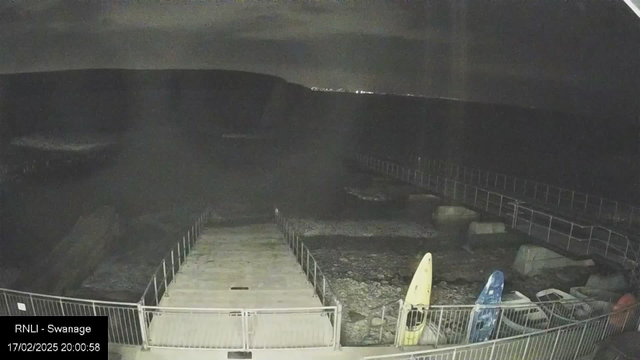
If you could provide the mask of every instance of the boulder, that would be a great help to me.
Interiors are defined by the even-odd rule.
[[[472,221],[469,226],[468,235],[473,235],[496,234],[501,234],[506,233],[506,227],[504,223],[498,222],[482,222]]]
[[[438,206],[436,210],[433,215],[433,220],[439,223],[463,222],[468,221],[475,220],[479,218],[479,214],[474,211],[462,206]]]
[[[598,289],[613,292],[621,292],[626,290],[629,285],[623,273],[620,272],[608,275],[595,274],[590,276],[585,286],[589,288]]]
[[[556,268],[560,268],[572,266],[592,266],[596,264],[591,259],[587,260],[573,260],[543,247],[534,245],[522,245],[519,249],[512,267],[518,272],[523,275],[533,276],[545,269]]]

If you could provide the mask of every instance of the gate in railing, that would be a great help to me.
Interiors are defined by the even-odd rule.
[[[162,297],[168,295],[170,287],[181,267],[195,246],[205,224],[212,217],[212,211],[208,208],[185,235],[172,249],[162,261],[152,276],[141,300],[145,329],[150,347],[202,349],[252,350],[259,349],[308,348],[338,348],[340,344],[341,305],[335,296],[324,274],[309,251],[278,210],[274,210],[276,222],[292,252],[322,305],[318,307],[300,308],[255,309],[235,308],[228,309],[164,307],[158,306]]]
[[[338,308],[334,306],[307,308],[247,309],[182,308],[145,306],[143,310],[149,338],[148,347],[190,349],[209,349],[242,350],[301,348],[333,348],[339,345],[338,331],[331,325],[336,323]]]

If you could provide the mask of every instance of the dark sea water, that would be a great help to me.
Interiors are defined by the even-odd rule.
[[[237,202],[266,212],[278,202],[314,208],[327,215],[345,200],[339,190],[349,170],[339,163],[339,155],[357,150],[395,157],[422,156],[426,158],[445,159],[465,165],[546,182],[638,204],[638,125],[627,119],[592,119],[582,116],[511,107],[414,98],[315,92],[288,84],[283,91],[271,91],[283,81],[266,76],[217,72],[104,71],[0,77],[7,90],[0,102],[0,118],[4,164],[46,155],[35,151],[18,159],[6,140],[35,133],[78,133],[107,134],[120,140],[111,162],[87,168],[83,171],[46,178],[33,177],[22,183],[4,186],[2,200],[3,261],[32,261],[34,247],[44,252],[64,236],[81,215],[106,204],[114,206],[127,219],[188,204],[193,208]],[[261,140],[228,140],[221,136],[230,133],[265,134]]]

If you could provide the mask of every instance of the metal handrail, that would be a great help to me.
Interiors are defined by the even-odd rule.
[[[108,305],[119,305],[136,306],[136,303],[99,300],[80,298],[76,298],[61,296],[50,295],[37,293],[27,292],[15,290],[4,288],[0,288],[0,292],[5,292],[23,295],[28,296],[35,296],[43,298],[48,298],[54,300],[64,300],[76,302],[93,303],[98,303]]]
[[[425,172],[404,167],[391,161],[378,159],[360,154],[356,154],[356,159],[368,168],[410,183],[419,186],[430,188],[449,196],[468,205],[467,196],[468,189],[475,189],[472,204],[478,208],[478,202],[485,204],[484,211],[491,212],[490,205],[498,205],[498,217],[506,217],[511,221],[510,227],[515,227],[518,217],[519,207],[529,209],[520,203],[518,199],[506,196],[501,193],[489,191],[476,186],[467,184],[437,175],[425,174]],[[572,229],[576,226],[588,229],[601,229],[609,233],[604,254],[605,258],[618,262],[609,255],[609,248],[617,249],[610,244],[613,235],[617,236],[626,242],[624,256],[623,265],[630,261],[634,270],[640,263],[640,256],[639,252],[627,236],[601,226],[591,226],[583,225],[534,209],[530,210],[549,218],[549,222],[546,241],[549,242],[552,231],[551,227],[554,219],[570,224]],[[516,204],[511,215],[501,210],[508,204]],[[594,232],[590,231],[589,244],[593,240],[601,243],[605,241],[593,237]],[[595,252],[596,248],[589,245],[587,254],[603,255]],[[554,231],[572,239],[572,231],[568,233],[557,232],[554,228]],[[491,196],[501,199],[499,203],[494,203],[490,201]],[[460,187],[462,194],[462,200],[457,191]],[[483,198],[478,198],[479,193],[486,194]],[[453,189],[447,187],[451,182]],[[441,190],[441,182],[444,182],[444,186]],[[527,234],[531,235],[531,226]],[[425,185],[425,175],[427,175],[427,181]]]
[[[527,190],[534,189],[533,199],[544,203],[562,207],[562,205],[568,202],[571,209],[588,215],[589,206],[597,210],[595,217],[598,220],[606,218],[605,214],[609,214],[613,223],[617,224],[623,222],[615,220],[620,216],[629,216],[628,221],[623,225],[630,229],[636,223],[640,226],[640,207],[607,198],[533,180],[529,180],[485,170],[471,168],[439,160],[416,158],[421,169],[424,161],[430,169],[434,168],[441,173],[459,180],[461,176],[463,181],[469,179],[472,184],[477,173],[478,185],[484,181],[484,186],[498,188],[499,182],[504,190],[512,190],[516,194],[522,188],[522,195],[527,197]],[[518,183],[523,184],[521,188],[517,187]]]
[[[309,258],[313,260],[316,268],[316,273],[321,275],[325,279],[327,278],[311,253],[305,245],[303,241],[300,241],[300,235],[295,232],[286,219],[277,208],[275,210],[276,218],[282,222],[282,229],[285,236],[289,235],[296,239],[296,242],[300,242],[301,249],[306,250],[309,255]],[[339,304],[340,302],[334,292],[329,281],[326,282],[326,287],[331,294],[335,303]],[[318,284],[315,282],[311,284],[317,289]]]
[[[196,220],[194,224],[183,238],[177,242],[178,254],[174,253],[175,245],[161,261],[154,271],[141,297],[140,302],[143,305],[147,305],[145,300],[153,287],[156,303],[159,306],[160,299],[168,290],[169,285],[175,280],[175,276],[178,272],[182,263],[186,261],[186,257],[190,252],[197,239],[200,234],[202,224],[210,218],[211,214],[211,209],[207,207]],[[167,263],[171,264],[171,270],[167,272]],[[161,295],[158,291],[163,289],[165,290]],[[170,281],[166,281],[169,275],[171,275]],[[182,262],[179,260],[182,258]]]
[[[322,294],[322,305],[324,306],[328,289],[331,296],[330,301],[332,301],[336,310],[333,324],[334,328],[334,348],[336,349],[340,347],[342,317],[342,305],[332,288],[330,283],[315,259],[300,237],[290,225],[278,208],[274,208],[274,212],[276,223],[280,226],[284,236],[302,269],[305,274],[305,259],[304,254],[306,249],[306,278],[313,287],[315,293]],[[320,288],[318,284],[318,273],[322,278],[322,292],[320,292]],[[310,261],[313,260],[313,277],[311,273]]]
[[[581,326],[598,321],[604,318],[610,318],[614,315],[625,313],[628,314],[633,311],[635,316],[637,317],[640,304],[634,304],[610,313],[601,315],[596,317],[557,327],[551,329],[541,330],[527,334],[475,343],[454,346],[443,349],[436,349],[408,352],[397,354],[393,354],[374,356],[363,357],[362,360],[395,359],[409,360],[419,358],[425,358],[431,355],[437,356],[441,356],[449,354],[455,354],[462,349],[469,349],[486,347],[490,346],[493,348],[504,343],[511,343],[521,339],[530,338],[554,332],[561,333],[569,329],[578,328]],[[621,330],[625,330],[626,320],[624,325]],[[638,327],[637,319],[634,327]],[[606,328],[603,334],[603,338],[606,333]],[[557,346],[557,341],[554,346]]]

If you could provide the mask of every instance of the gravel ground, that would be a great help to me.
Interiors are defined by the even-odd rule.
[[[289,219],[288,222],[299,235],[307,237],[316,236],[346,236],[365,237],[388,236],[395,236],[415,238],[430,238],[435,236],[437,231],[431,226],[414,222],[409,222],[405,220],[373,220],[351,221],[324,221],[308,219]]]
[[[323,236],[308,237],[304,240],[331,284],[332,289],[343,304],[343,344],[348,345],[372,345],[378,342],[380,327],[371,325],[371,321],[379,321],[381,305],[404,299],[412,277],[424,253],[431,252],[433,257],[433,283],[431,303],[441,305],[462,305],[473,304],[490,274],[496,269],[505,273],[505,293],[517,290],[535,300],[535,292],[552,287],[569,292],[569,287],[584,285],[589,275],[595,272],[596,268],[566,268],[547,271],[535,277],[523,277],[510,268],[521,243],[514,239],[499,246],[476,247],[473,254],[461,249],[455,239],[445,233],[434,238],[424,239],[401,237],[369,237]],[[393,342],[393,323],[383,327],[383,343]],[[397,315],[397,309],[386,309],[393,317]]]

